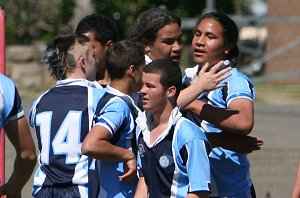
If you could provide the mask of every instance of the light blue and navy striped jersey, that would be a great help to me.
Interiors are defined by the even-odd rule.
[[[21,104],[21,99],[17,90],[12,80],[6,76],[0,73],[0,129],[2,129],[8,121],[19,119],[19,118],[24,116],[24,112],[22,107]]]
[[[128,96],[117,90],[107,85],[107,92],[102,99],[108,97],[108,101],[96,112],[95,125],[103,126],[111,133],[111,137],[110,142],[116,146],[124,148],[135,152],[136,148],[135,135],[135,119],[138,114],[138,108],[134,104],[133,100]],[[130,182],[125,182],[119,181],[119,176],[124,174],[123,166],[123,162],[119,162],[107,161],[98,160],[98,164],[100,180],[100,191],[99,198],[106,197],[133,197],[134,195],[137,183],[137,178]],[[102,102],[100,99],[100,103]]]
[[[169,120],[168,127],[158,138],[155,142],[151,143],[150,140],[150,125],[153,119],[151,113],[144,112],[136,119],[137,125],[138,160],[138,166],[139,176],[144,178],[148,188],[149,197],[179,197],[186,197],[188,192],[205,191],[210,191],[210,168],[208,156],[209,151],[207,149],[208,143],[205,135],[201,129],[196,125],[182,116],[177,107],[173,110]]]
[[[250,165],[246,155],[241,154],[218,147],[219,148],[214,148],[210,154],[210,159],[213,179],[212,180],[212,192],[211,196],[215,197],[220,196],[230,196],[238,194],[242,192],[248,191],[252,183],[249,170],[250,169]],[[255,91],[254,86],[250,79],[245,75],[240,72],[234,67],[230,72],[232,75],[219,83],[227,84],[225,87],[219,88],[199,96],[199,99],[203,99],[208,100],[208,103],[222,108],[227,108],[232,101],[236,99],[242,98],[247,99],[253,102],[255,98]],[[223,131],[212,124],[204,120],[201,124],[202,128],[207,132],[220,132]],[[187,84],[192,79],[190,78],[184,77],[183,81]],[[197,66],[193,69],[196,71]]]
[[[92,82],[82,79],[64,80],[58,81],[55,87],[47,91],[43,94],[34,102],[29,114],[30,124],[35,130],[38,142],[39,156],[39,166],[35,174],[32,194],[34,195],[44,186],[50,186],[59,187],[77,185],[80,193],[81,197],[88,197],[88,175],[91,164],[91,160],[86,156],[81,154],[81,146],[84,139],[91,128],[93,118],[98,102],[105,92],[105,90],[96,88]]]

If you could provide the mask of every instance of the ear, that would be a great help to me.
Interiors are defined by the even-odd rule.
[[[169,97],[170,98],[175,96],[177,90],[175,86],[172,86],[168,88],[167,91],[167,97]]]
[[[142,43],[144,47],[145,53],[148,53],[146,54],[150,53],[150,50],[152,49],[150,49],[148,40],[146,38],[142,38],[141,40],[141,44]]]
[[[79,59],[80,67],[83,71],[84,73],[86,69],[86,61],[84,57],[80,56]]]
[[[105,48],[107,49],[109,47],[114,43],[112,42],[114,41],[110,40],[106,42],[108,43],[105,44]]]
[[[130,65],[127,70],[128,77],[129,75],[131,79],[132,78],[133,78],[135,74],[136,70],[135,66],[134,65]]]
[[[224,52],[227,56],[228,55],[233,47],[232,44],[227,44]]]

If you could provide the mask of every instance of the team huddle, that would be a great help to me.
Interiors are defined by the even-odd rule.
[[[192,43],[193,58],[196,66],[186,68],[183,76],[179,64],[183,47],[181,27],[181,19],[172,12],[158,8],[152,8],[141,13],[134,24],[128,28],[127,39],[119,41],[116,26],[108,16],[91,14],[80,21],[74,33],[57,36],[48,46],[44,52],[42,61],[48,66],[49,73],[57,80],[56,86],[46,91],[34,101],[29,114],[29,124],[35,131],[39,150],[38,165],[34,177],[32,195],[37,198],[64,197],[109,197],[147,197],[156,198],[160,197],[241,198],[256,198],[254,187],[250,177],[250,165],[246,154],[259,149],[264,142],[260,139],[249,136],[254,124],[254,109],[255,89],[250,79],[236,68],[239,51],[237,46],[238,36],[238,29],[235,23],[225,14],[213,12],[200,16],[194,29]],[[35,167],[31,165],[27,167],[29,173],[19,185],[19,191],[13,190],[15,184],[7,184],[0,188],[0,193],[12,197],[20,196],[21,190]],[[17,98],[18,106],[7,119],[16,120],[24,117],[19,96],[17,92],[9,98]],[[29,133],[29,143],[34,144]],[[6,118],[1,118],[3,123],[7,122]],[[33,153],[31,163],[35,162]],[[30,153],[34,152],[33,144]]]

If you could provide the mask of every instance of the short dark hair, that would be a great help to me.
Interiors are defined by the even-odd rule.
[[[196,27],[205,19],[210,18],[215,20],[220,23],[220,24],[223,28],[223,36],[225,44],[229,44],[233,47],[230,50],[227,58],[230,59],[235,60],[238,58],[239,52],[238,45],[237,45],[239,33],[238,28],[236,24],[230,17],[225,14],[218,12],[209,12],[199,17],[195,27]]]
[[[165,9],[159,8],[152,8],[150,9],[145,11],[140,14],[137,19],[135,23],[132,25],[127,33],[127,35],[131,40],[139,42],[142,42],[142,39],[144,39],[150,44],[154,43],[157,37],[157,32],[162,28],[167,25],[174,23],[177,23],[180,28],[181,24],[181,19],[174,13]]]
[[[125,40],[114,43],[107,49],[105,59],[105,63],[107,67],[107,70],[111,79],[112,80],[116,79],[120,79],[124,77],[126,71],[130,65],[133,65],[138,68],[139,67],[145,62],[144,50],[143,46],[139,43],[126,40]]]
[[[112,42],[117,42],[118,40],[118,33],[117,28],[113,20],[109,18],[109,17],[105,15],[100,15],[92,14],[83,18],[78,24],[75,32],[78,34],[80,33],[81,34],[89,32],[93,32],[95,35],[95,39],[101,43],[103,45],[104,45],[110,40],[114,41]]]
[[[167,89],[172,86],[175,86],[177,91],[176,95],[176,99],[177,98],[182,88],[182,75],[181,70],[178,64],[175,63],[168,59],[157,59],[148,64],[144,69],[144,73],[152,73],[159,74],[160,76],[160,82],[164,88],[165,89]]]
[[[67,34],[63,35],[60,35],[54,38],[54,39],[47,47],[43,54],[42,61],[43,63],[48,64],[48,69],[50,73],[51,76],[58,80],[62,80],[66,78],[68,73],[72,73],[75,67],[76,62],[75,58],[73,54],[69,53],[73,48],[77,41],[80,45],[84,46],[87,41],[88,43],[89,39],[89,38],[83,35],[79,34],[80,35],[74,34]]]

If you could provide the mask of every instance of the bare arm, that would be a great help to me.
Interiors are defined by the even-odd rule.
[[[130,180],[131,178],[135,176],[137,168],[136,161],[136,159],[134,153],[128,150],[114,145],[109,142],[109,140],[111,136],[111,134],[105,127],[95,125],[88,134],[84,141],[82,145],[82,153],[84,154],[92,157],[99,160],[114,161],[123,161],[124,163],[124,175],[120,176],[119,179],[122,180]]]
[[[187,194],[186,198],[208,198],[209,196],[209,192],[191,192]]]
[[[7,183],[0,188],[0,195],[4,194],[7,198],[12,197],[21,197],[21,191],[24,186],[29,179],[35,167],[36,161],[36,154],[35,147],[30,131],[26,118],[22,116],[22,118],[8,122],[4,128],[7,136],[16,150],[16,157],[14,163],[14,167],[13,172],[10,177]]]
[[[300,198],[300,162],[298,165],[296,176],[295,182],[292,193],[292,198]]]
[[[145,182],[144,177],[140,177],[139,181],[138,182],[135,194],[135,196],[133,197],[138,198],[148,198],[148,193],[147,186]]]
[[[222,65],[223,61],[221,61],[213,67],[215,68],[208,71],[208,63],[203,66],[200,71],[198,75],[197,81],[181,91],[179,96],[177,100],[177,104],[182,108],[186,106],[194,100],[202,93],[208,91],[221,87],[225,86],[225,84],[219,84],[219,82],[225,79],[231,75],[230,73],[226,73],[232,68],[229,67],[224,69],[218,72],[218,68]]]
[[[210,143],[212,148],[219,147],[225,148],[225,149],[233,151],[240,153],[247,154],[254,152],[252,151],[260,150],[260,149],[263,144],[264,143],[262,139],[250,136],[240,135],[228,132],[222,132],[220,133],[206,133],[206,135]]]
[[[206,103],[206,102],[200,100],[196,100],[189,104],[185,109],[190,111],[201,117],[203,119],[209,122],[222,129],[233,133],[246,135],[250,133],[253,127],[254,123],[254,111],[253,102],[247,99],[239,98],[241,99],[236,99],[232,101],[227,109],[216,107]]]

